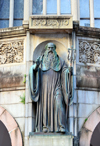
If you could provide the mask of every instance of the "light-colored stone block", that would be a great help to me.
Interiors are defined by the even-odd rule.
[[[24,117],[25,115],[25,108],[24,104],[20,103],[21,104],[16,104],[2,105],[2,107],[4,107],[13,117],[17,118],[18,117]]]
[[[86,118],[78,118],[78,131],[80,131],[84,123]]]
[[[71,104],[73,105],[69,106],[69,117],[77,117],[77,105],[75,104]]]
[[[74,96],[73,103],[77,103],[77,90],[74,90]]]
[[[29,146],[29,137],[27,136],[28,137],[24,137],[24,146]]]
[[[25,117],[32,117],[35,113],[35,111],[33,109],[32,103],[29,103],[25,105]]]
[[[93,103],[97,104],[100,104],[100,97],[99,99],[100,95],[100,92],[94,91],[87,91],[80,90],[76,91],[78,92],[78,103],[84,103],[95,104]]]
[[[67,28],[72,29],[73,28],[72,21],[72,16],[68,17],[70,16],[62,16],[64,17],[60,16],[47,16],[49,17],[41,16],[36,17],[38,16],[31,16],[29,22],[29,28],[34,30],[35,29],[41,30],[42,29],[50,29],[48,30],[57,29],[69,29]]]
[[[22,75],[26,74],[26,65],[24,64],[19,65],[11,66],[10,71],[11,69],[12,74],[17,74],[15,75],[20,74],[24,74]]]
[[[99,106],[95,104],[79,104],[78,111],[78,117],[85,118],[86,116],[86,118]]]
[[[73,127],[74,122],[74,118],[70,118],[68,119],[69,127],[68,128],[70,132],[74,133],[74,129],[72,129],[76,127]]]
[[[26,88],[26,92],[25,93],[26,96],[25,103],[31,102],[29,103],[33,102],[32,101],[30,97],[31,95],[30,96],[29,85],[28,87],[29,82],[27,80],[27,84],[28,88]]]
[[[13,104],[17,103],[21,103],[20,95],[21,96],[23,96],[23,92],[24,93],[26,92],[23,90],[19,90],[21,91],[11,91],[5,92],[1,92],[1,94],[0,98],[1,96],[0,100],[0,104],[11,104],[9,103]]]
[[[31,117],[27,118],[25,118],[25,136],[28,136],[30,132],[32,132],[34,129],[35,123],[35,119]]]
[[[25,130],[25,118],[15,118],[15,119],[17,123],[20,128],[20,129],[23,134]]]
[[[29,146],[33,146],[34,143],[34,146],[73,146],[73,136],[69,135],[57,135],[51,134],[53,135],[39,135],[35,136],[37,135],[31,136],[29,138]]]
[[[74,105],[73,104],[69,106],[69,117],[73,117],[74,116],[74,112],[73,114],[74,111],[73,110],[74,106],[73,108]]]

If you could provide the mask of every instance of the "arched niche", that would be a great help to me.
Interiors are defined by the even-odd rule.
[[[34,51],[33,54],[33,61],[36,61],[37,58],[43,54],[45,50],[45,46],[49,43],[51,42],[55,44],[56,46],[56,51],[59,56],[64,60],[65,60],[65,61],[68,66],[68,58],[67,60],[68,56],[68,48],[66,48],[63,44],[58,41],[52,40],[47,40],[49,41],[45,41],[43,42],[38,45],[37,46]],[[34,102],[33,103],[33,117],[35,117],[35,106],[36,106]],[[32,124],[33,128],[35,123],[35,118],[33,118],[32,120],[33,126]],[[34,131],[35,131],[34,127],[33,130]]]
[[[0,123],[2,127],[5,127],[2,131],[0,127],[0,133],[1,133],[1,136],[3,134],[3,131],[6,133],[7,136],[7,138],[5,137],[5,135],[3,135],[3,137],[1,139],[3,139],[4,140],[5,139],[5,141],[7,141],[7,139],[9,139],[10,138],[10,141],[8,140],[9,141],[9,145],[7,145],[7,146],[22,146],[22,136],[21,136],[21,133],[19,128],[18,125],[14,119],[8,112],[7,110],[0,106]],[[11,141],[11,145],[10,145],[10,141]],[[0,145],[0,146],[3,146],[3,145]],[[6,146],[5,144],[4,146]],[[4,130],[5,130],[5,131]],[[8,134],[7,134],[8,133]]]
[[[92,138],[94,134],[96,129],[95,130],[96,126],[98,128],[99,125],[100,127],[100,107],[98,107],[87,119],[87,120],[83,125],[81,130],[80,135],[79,145],[82,146],[91,146],[90,144],[91,142],[91,138]],[[94,145],[92,146],[97,146],[98,145]]]
[[[56,51],[59,56],[64,60],[65,60],[66,63],[68,63],[68,58],[67,60],[68,56],[68,48],[67,48],[61,43],[57,41],[53,40],[47,40],[49,41],[45,41],[39,44],[35,49],[33,53],[33,61],[37,61],[35,60],[44,53],[46,44],[50,42],[54,43],[56,46]]]

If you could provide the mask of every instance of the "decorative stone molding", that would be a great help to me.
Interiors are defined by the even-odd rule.
[[[82,41],[84,40],[79,40],[79,62],[84,63],[85,63],[100,64],[100,45],[98,42],[84,41],[86,40]]]
[[[5,110],[7,109],[4,109],[4,108],[0,106],[0,119],[4,125],[5,125],[7,129],[11,139],[12,146],[22,146],[22,138],[20,130],[16,122],[12,116]]]
[[[42,19],[38,19],[31,21],[33,22],[33,26],[36,27],[36,26],[41,27],[45,26],[49,27],[54,26],[52,27],[57,27],[68,26],[69,24],[69,19],[60,19],[60,20],[48,19],[50,20],[46,19],[48,20],[44,19],[40,20]]]
[[[64,17],[60,16],[37,16],[39,17],[35,16],[31,16],[30,18],[29,25],[29,29],[33,30],[36,29],[34,30],[40,29],[38,30],[45,29],[49,30],[54,29],[59,29],[63,30],[66,29],[64,30],[69,29],[73,29],[73,25],[72,16],[62,16]]]
[[[22,40],[16,40],[18,41],[4,42],[0,42],[0,64],[16,63],[20,63],[23,62],[23,58],[24,48],[24,41]]]

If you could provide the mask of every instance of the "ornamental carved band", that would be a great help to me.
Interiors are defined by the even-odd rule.
[[[29,28],[32,29],[72,29],[73,28],[72,21],[72,17],[66,17],[68,16],[64,17],[60,17],[59,15],[59,17],[53,16],[55,17],[49,16],[47,17],[43,16],[39,17],[41,16],[38,17],[32,16],[30,17]]]
[[[83,63],[87,64],[85,63],[99,64],[100,64],[100,44],[98,42],[86,41],[79,40],[79,62]]]
[[[68,19],[60,20],[56,20],[52,19],[48,20],[44,19],[40,20],[42,19],[36,19],[38,20],[33,20],[33,26],[56,26],[54,27],[67,26],[69,24],[69,20]]]
[[[20,41],[5,42],[0,42],[0,64],[16,63],[20,63],[23,62],[23,55],[24,51],[23,53],[24,49],[24,41],[22,40],[18,40]]]

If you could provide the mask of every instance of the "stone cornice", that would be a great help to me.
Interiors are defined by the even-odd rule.
[[[18,26],[20,27],[12,27],[0,29],[0,39],[8,38],[12,37],[16,37],[19,36],[17,37],[24,36],[26,35],[26,29],[22,26]]]
[[[79,26],[79,22],[78,21],[74,21],[73,24],[73,29],[75,30],[76,34],[76,35],[81,36],[88,37],[92,37],[95,38],[93,37],[100,38],[100,29],[99,28],[87,27]]]

